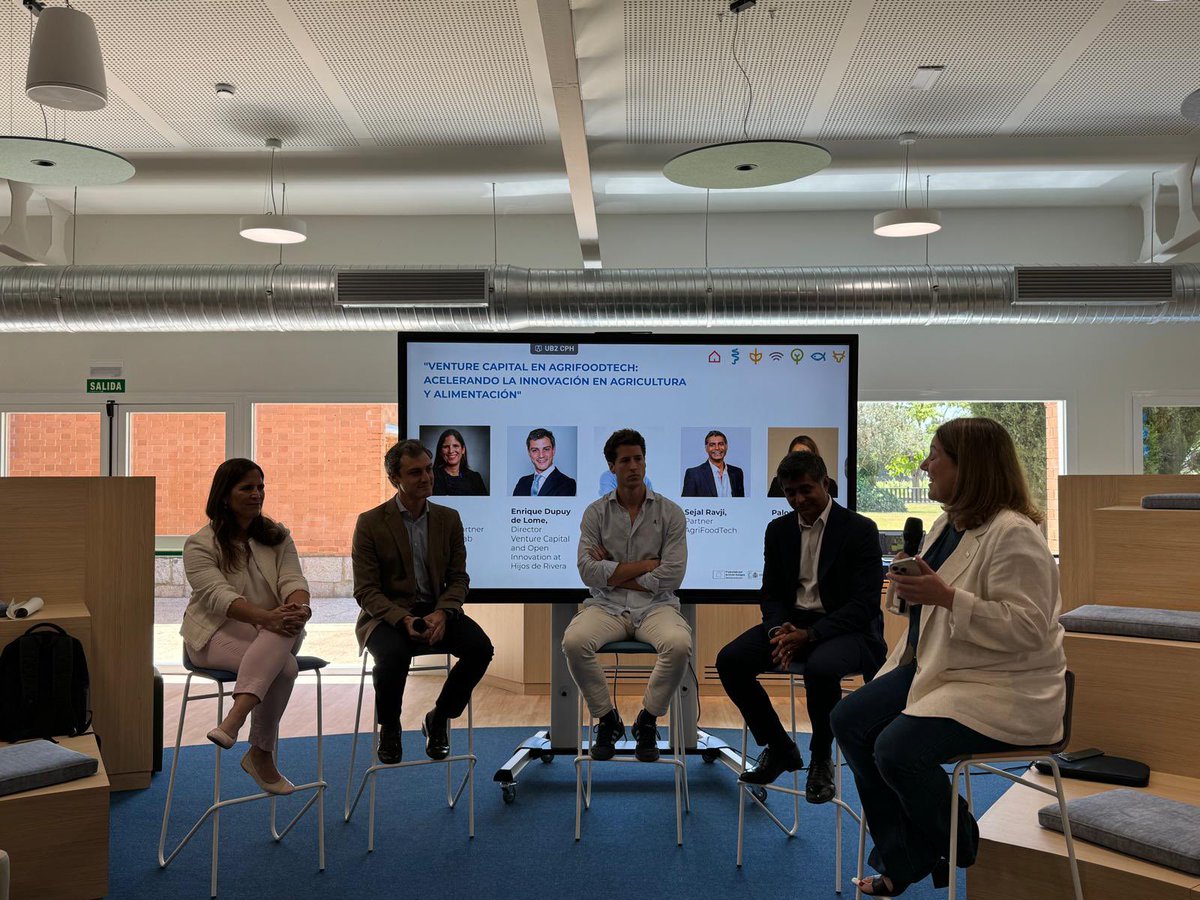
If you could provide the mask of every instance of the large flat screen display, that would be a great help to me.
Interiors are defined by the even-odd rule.
[[[403,436],[419,438],[435,457],[435,501],[458,509],[465,527],[472,595],[478,600],[517,602],[579,596],[583,591],[576,564],[580,520],[585,507],[616,487],[602,448],[616,429],[635,428],[646,441],[646,480],[651,489],[681,505],[688,521],[688,566],[681,596],[718,592],[730,601],[751,599],[761,586],[764,527],[773,517],[792,513],[774,478],[775,468],[798,436],[810,437],[826,462],[839,503],[854,507],[858,336],[854,335],[623,335],[619,334],[449,335],[402,333],[399,337],[399,405]]]

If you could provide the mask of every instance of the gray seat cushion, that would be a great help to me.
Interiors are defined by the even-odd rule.
[[[1142,508],[1150,509],[1200,509],[1200,493],[1163,493],[1144,496],[1141,501]]]
[[[1200,875],[1200,807],[1142,792],[1126,789],[1116,789],[1092,796],[1069,800],[1067,805],[1073,836],[1121,853],[1194,875]],[[1062,832],[1062,823],[1057,803],[1039,809],[1038,821],[1043,827]]]
[[[94,775],[98,768],[98,760],[45,740],[0,746],[0,796],[39,788]]]
[[[1063,614],[1060,619],[1065,631],[1115,635],[1181,641],[1200,642],[1200,612],[1155,609],[1089,604]]]

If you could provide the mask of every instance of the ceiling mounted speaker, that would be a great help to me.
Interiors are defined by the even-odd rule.
[[[1200,124],[1200,90],[1196,90],[1190,94],[1184,99],[1181,110],[1184,117],[1193,123]]]
[[[103,108],[107,101],[106,81],[100,45],[93,20],[86,14],[70,7],[46,7],[39,15],[30,50],[25,93],[32,100],[45,106],[74,111],[93,111]]]

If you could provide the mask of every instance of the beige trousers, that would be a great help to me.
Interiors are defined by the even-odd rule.
[[[201,651],[187,650],[193,665],[236,672],[238,677],[232,696],[249,692],[261,701],[251,712],[250,745],[273,754],[277,745],[279,723],[289,700],[298,672],[295,656],[304,636],[288,637],[228,618]]]
[[[651,644],[657,650],[657,657],[643,699],[643,709],[657,717],[665,714],[672,696],[686,674],[692,650],[692,631],[678,610],[668,606],[661,606],[647,614],[635,629],[628,614],[613,615],[597,607],[586,607],[575,616],[565,632],[562,647],[571,673],[593,716],[599,718],[615,708],[596,651],[606,643],[623,640],[636,640]]]

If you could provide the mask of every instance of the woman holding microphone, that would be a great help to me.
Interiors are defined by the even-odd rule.
[[[309,587],[302,574],[296,547],[287,529],[262,514],[265,491],[263,471],[252,460],[236,458],[222,463],[215,473],[205,509],[209,523],[187,539],[183,555],[185,570],[192,592],[181,629],[188,658],[197,667],[235,671],[238,677],[230,710],[222,722],[207,734],[209,741],[231,750],[247,717],[253,712],[249,749],[240,765],[265,792],[282,795],[292,793],[294,785],[278,772],[274,760],[279,724],[297,676],[296,653],[303,639],[303,626],[311,616]]]
[[[839,703],[832,716],[833,731],[855,777],[874,847],[869,862],[880,874],[855,881],[865,895],[894,897],[932,873],[936,887],[946,882],[950,835],[950,784],[942,764],[960,755],[1051,743],[1060,738],[1065,704],[1065,661],[1057,568],[1039,526],[1042,514],[1033,506],[1011,436],[997,422],[986,418],[961,418],[944,423],[937,431],[921,467],[929,476],[929,498],[942,504],[944,512],[933,525],[916,560],[892,569],[888,610],[900,612],[896,597],[904,601],[910,618],[909,634],[895,648],[875,679]],[[957,860],[964,868],[975,861],[979,829],[960,796]]]

